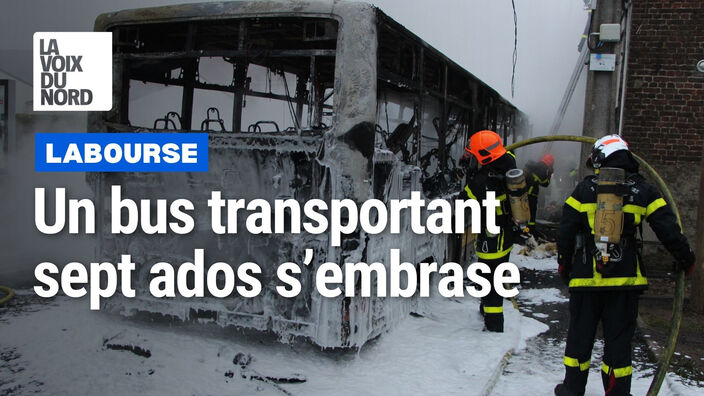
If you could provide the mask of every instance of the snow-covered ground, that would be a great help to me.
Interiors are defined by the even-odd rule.
[[[541,250],[536,252],[531,252],[531,256],[516,254],[524,249],[521,245],[514,244],[510,258],[511,262],[515,264],[520,268],[545,271],[557,271],[557,263],[554,257],[552,257],[553,254]]]
[[[542,305],[548,303],[552,303],[567,302],[569,299],[561,293],[561,291],[555,288],[550,288],[530,289],[522,288],[519,293],[522,304],[533,305]]]
[[[424,301],[426,316],[408,318],[399,326],[357,351],[345,352],[322,352],[307,343],[280,344],[277,340],[198,329],[194,326],[175,326],[154,325],[89,311],[86,301],[57,298],[52,304],[30,307],[27,313],[0,322],[0,352],[17,356],[11,363],[22,371],[13,373],[6,362],[0,372],[0,394],[19,385],[19,394],[36,390],[59,394],[131,394],[139,392],[147,394],[281,394],[287,392],[304,395],[349,394],[407,395],[412,394],[475,394],[481,391],[507,351],[525,347],[525,341],[546,329],[546,325],[521,315],[506,301],[506,334],[483,333],[477,300],[432,298]],[[277,385],[241,378],[240,368],[232,363],[235,354],[240,352],[254,357],[244,374],[274,377],[301,375],[307,379],[306,383]],[[107,338],[111,344],[137,345],[151,353],[149,359],[127,351],[109,350],[102,345]]]
[[[493,394],[498,395],[522,394],[527,395],[550,395],[555,385],[563,381],[564,367],[562,361],[565,344],[564,338],[560,340],[549,338],[529,343],[527,347],[513,356],[493,390]],[[585,396],[600,396],[604,394],[601,377],[601,358],[603,351],[603,340],[596,340],[594,348],[587,387]],[[646,365],[641,362],[634,361],[631,394],[636,395],[646,395],[652,380],[654,372],[654,365]],[[704,394],[704,389],[684,385],[681,378],[672,373],[668,373],[667,379],[662,385],[659,395],[676,395],[683,396]],[[643,357],[645,353],[640,345],[635,345],[635,356]]]
[[[523,270],[535,271],[534,280],[523,280],[521,289],[517,298],[522,314],[538,319],[549,325],[550,329],[527,343],[527,348],[516,351],[493,390],[494,395],[526,394],[545,395],[552,394],[553,387],[562,381],[564,374],[563,360],[568,319],[568,294],[557,275],[557,263],[554,257],[550,257],[541,251],[529,256],[512,254],[510,260]],[[632,395],[645,395],[652,381],[655,365],[646,361],[647,352],[643,343],[634,342]],[[600,372],[603,343],[602,339],[597,339],[594,346],[590,375],[585,396],[604,395]],[[660,395],[704,395],[704,389],[684,385],[681,377],[670,372],[660,390]],[[513,252],[519,252],[523,247],[514,244]]]
[[[300,341],[286,343],[271,336],[238,332],[194,324],[166,324],[119,317],[89,310],[87,301],[61,297],[48,301],[39,299],[30,291],[20,291],[10,308],[0,308],[0,394],[24,394],[36,391],[49,394],[93,394],[206,395],[223,394],[290,395],[401,395],[416,394],[473,395],[484,394],[489,383],[495,383],[494,395],[530,394],[549,395],[563,376],[562,355],[564,350],[566,295],[554,285],[540,285],[546,278],[555,281],[555,260],[550,258],[541,259],[512,255],[512,260],[528,271],[538,268],[541,280],[523,284],[518,299],[519,311],[508,301],[504,304],[506,333],[500,334],[483,332],[477,300],[469,297],[464,299],[427,298],[421,302],[421,316],[410,316],[394,329],[354,351],[322,351],[309,343]],[[633,395],[645,394],[652,376],[652,365],[634,364]],[[599,372],[601,342],[596,343],[587,395],[603,395]],[[675,393],[664,384],[661,394],[701,394],[701,389],[688,388],[672,380]],[[140,354],[106,348],[107,344],[140,347]],[[244,369],[232,362],[237,353],[253,359]],[[303,383],[277,383],[265,378],[305,378]],[[507,366],[502,371],[501,360],[509,350],[515,351]]]

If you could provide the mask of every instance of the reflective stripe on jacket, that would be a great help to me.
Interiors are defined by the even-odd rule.
[[[507,256],[511,251],[514,241],[514,233],[512,229],[513,222],[504,179],[504,175],[508,170],[516,168],[515,156],[511,153],[506,154],[490,164],[479,169],[470,179],[464,189],[468,198],[480,201],[485,200],[487,191],[494,191],[496,198],[500,203],[496,210],[496,224],[500,229],[499,234],[490,234],[487,229],[485,219],[484,210],[482,207],[481,224],[481,231],[475,240],[475,251],[480,259],[492,260]]]
[[[671,253],[690,248],[680,228],[673,213],[656,188],[651,185],[639,174],[630,174],[627,179],[630,189],[629,195],[625,196],[623,210],[624,216],[621,257],[612,257],[611,261],[616,267],[606,276],[596,271],[594,232],[594,218],[597,207],[596,200],[596,192],[597,180],[595,176],[589,176],[580,183],[564,204],[561,224],[557,241],[558,253],[567,258],[566,262],[571,262],[569,287],[574,288],[622,288],[641,289],[647,287],[646,271],[639,258],[636,243],[636,236],[639,224],[645,219],[665,246]]]
[[[550,183],[552,172],[551,168],[541,161],[535,162],[531,161],[526,164],[525,171],[526,182],[529,188],[528,190],[528,194],[537,196],[539,192],[540,187],[547,187]]]

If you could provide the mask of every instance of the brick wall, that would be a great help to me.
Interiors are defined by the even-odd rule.
[[[650,161],[662,164],[690,163],[697,164],[701,162],[704,139],[704,74],[697,71],[695,66],[700,59],[704,59],[704,3],[700,0],[673,1],[665,0],[633,0],[631,40],[629,58],[625,121],[623,132],[633,151],[640,154]]]
[[[698,187],[704,140],[704,74],[696,70],[697,61],[704,58],[704,3],[700,0],[669,1],[665,0],[635,0],[633,4],[630,48],[623,134],[633,151],[643,157],[657,169],[672,191],[682,216],[684,231],[693,245],[695,238],[696,216],[698,204]]]

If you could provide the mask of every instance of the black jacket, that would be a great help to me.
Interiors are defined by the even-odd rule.
[[[475,249],[479,259],[498,259],[509,254],[514,242],[515,236],[505,180],[505,173],[509,170],[516,168],[515,156],[508,151],[506,154],[480,169],[470,176],[465,191],[468,198],[475,199],[480,202],[485,199],[487,191],[494,191],[496,198],[501,204],[496,210],[496,224],[501,230],[500,234],[493,235],[488,233],[484,212],[482,207],[482,217],[481,232],[475,241]]]
[[[677,259],[689,253],[690,247],[678,224],[674,213],[655,187],[648,183],[643,176],[637,173],[638,167],[631,157],[604,165],[625,168],[627,172],[626,182],[630,188],[629,194],[624,197],[624,223],[619,255],[612,256],[613,270],[606,275],[597,272],[594,253],[596,248],[593,235],[594,214],[596,210],[596,197],[597,176],[589,176],[579,183],[564,205],[562,219],[557,240],[557,247],[561,263],[565,263],[570,278],[569,285],[571,289],[643,289],[647,287],[645,268],[640,261],[636,242],[638,227],[643,220],[647,220],[657,237]]]
[[[526,182],[529,188],[527,192],[531,195],[538,196],[540,186],[546,187],[549,185],[553,170],[553,169],[541,161],[530,161],[525,165]]]

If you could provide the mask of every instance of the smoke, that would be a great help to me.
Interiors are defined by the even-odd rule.
[[[21,123],[18,119],[19,146],[8,162],[10,167],[0,179],[0,283],[32,283],[34,266],[44,260],[54,261],[60,266],[68,260],[85,260],[93,254],[94,240],[91,236],[62,234],[54,236],[41,235],[34,226],[34,187],[45,187],[49,192],[58,187],[67,187],[69,197],[82,198],[92,196],[82,173],[34,173],[33,132],[85,131],[84,115],[43,115],[31,114]],[[513,14],[509,2],[471,2],[460,0],[447,0],[439,7],[428,8],[425,1],[389,0],[372,1],[394,18],[491,86],[505,97],[512,98],[510,89],[513,45]],[[518,21],[518,58],[516,68],[516,92],[512,102],[528,116],[532,126],[524,137],[545,135],[555,115],[578,55],[576,48],[582,32],[586,15],[581,1],[543,0],[516,2]],[[5,2],[0,18],[0,53],[11,50],[30,51],[34,31],[90,31],[98,13],[136,7],[180,3],[176,0],[140,0],[100,1],[80,0],[67,7],[63,3],[47,0],[34,0],[23,2]],[[585,79],[583,75],[559,132],[567,134],[581,134]],[[552,146],[551,152],[556,158],[555,177],[568,173],[581,161],[578,143],[559,143]],[[539,159],[546,145],[535,145],[517,152],[519,163]],[[27,67],[8,67],[14,56],[0,56],[0,69],[21,70]],[[546,190],[556,200],[566,193],[555,186]],[[24,80],[31,80],[31,71],[25,70]],[[151,113],[148,122],[154,122]],[[163,117],[163,111],[155,114]]]
[[[512,62],[514,38],[514,22],[511,2],[487,2],[456,0],[443,1],[442,6],[428,8],[426,2],[401,0],[372,0],[385,12],[493,88],[510,101],[528,117],[528,124],[520,133],[519,140],[548,134],[561,102],[579,55],[577,48],[587,17],[583,2],[579,0],[516,1],[517,25],[517,59],[515,79],[515,97],[511,93]],[[587,72],[583,71],[568,107],[558,134],[581,135]],[[556,158],[555,175],[567,173],[581,162],[580,144],[570,142],[551,144],[550,153]],[[538,161],[546,151],[548,144],[536,144],[517,150],[516,154],[519,167],[531,160]],[[570,192],[559,191],[552,185],[540,195],[556,192],[555,200]]]
[[[94,255],[95,240],[93,236],[83,234],[69,235],[67,230],[55,235],[44,235],[36,229],[34,219],[34,188],[43,187],[47,190],[47,223],[52,225],[55,211],[54,188],[65,187],[69,198],[92,198],[92,193],[85,180],[85,173],[39,173],[34,171],[34,132],[78,132],[85,131],[85,115],[76,113],[61,115],[32,113],[18,117],[18,143],[16,151],[8,156],[6,169],[0,178],[0,255],[0,284],[16,287],[26,287],[34,284],[33,272],[36,265],[44,261],[50,261],[61,267],[70,261],[88,262]]]

